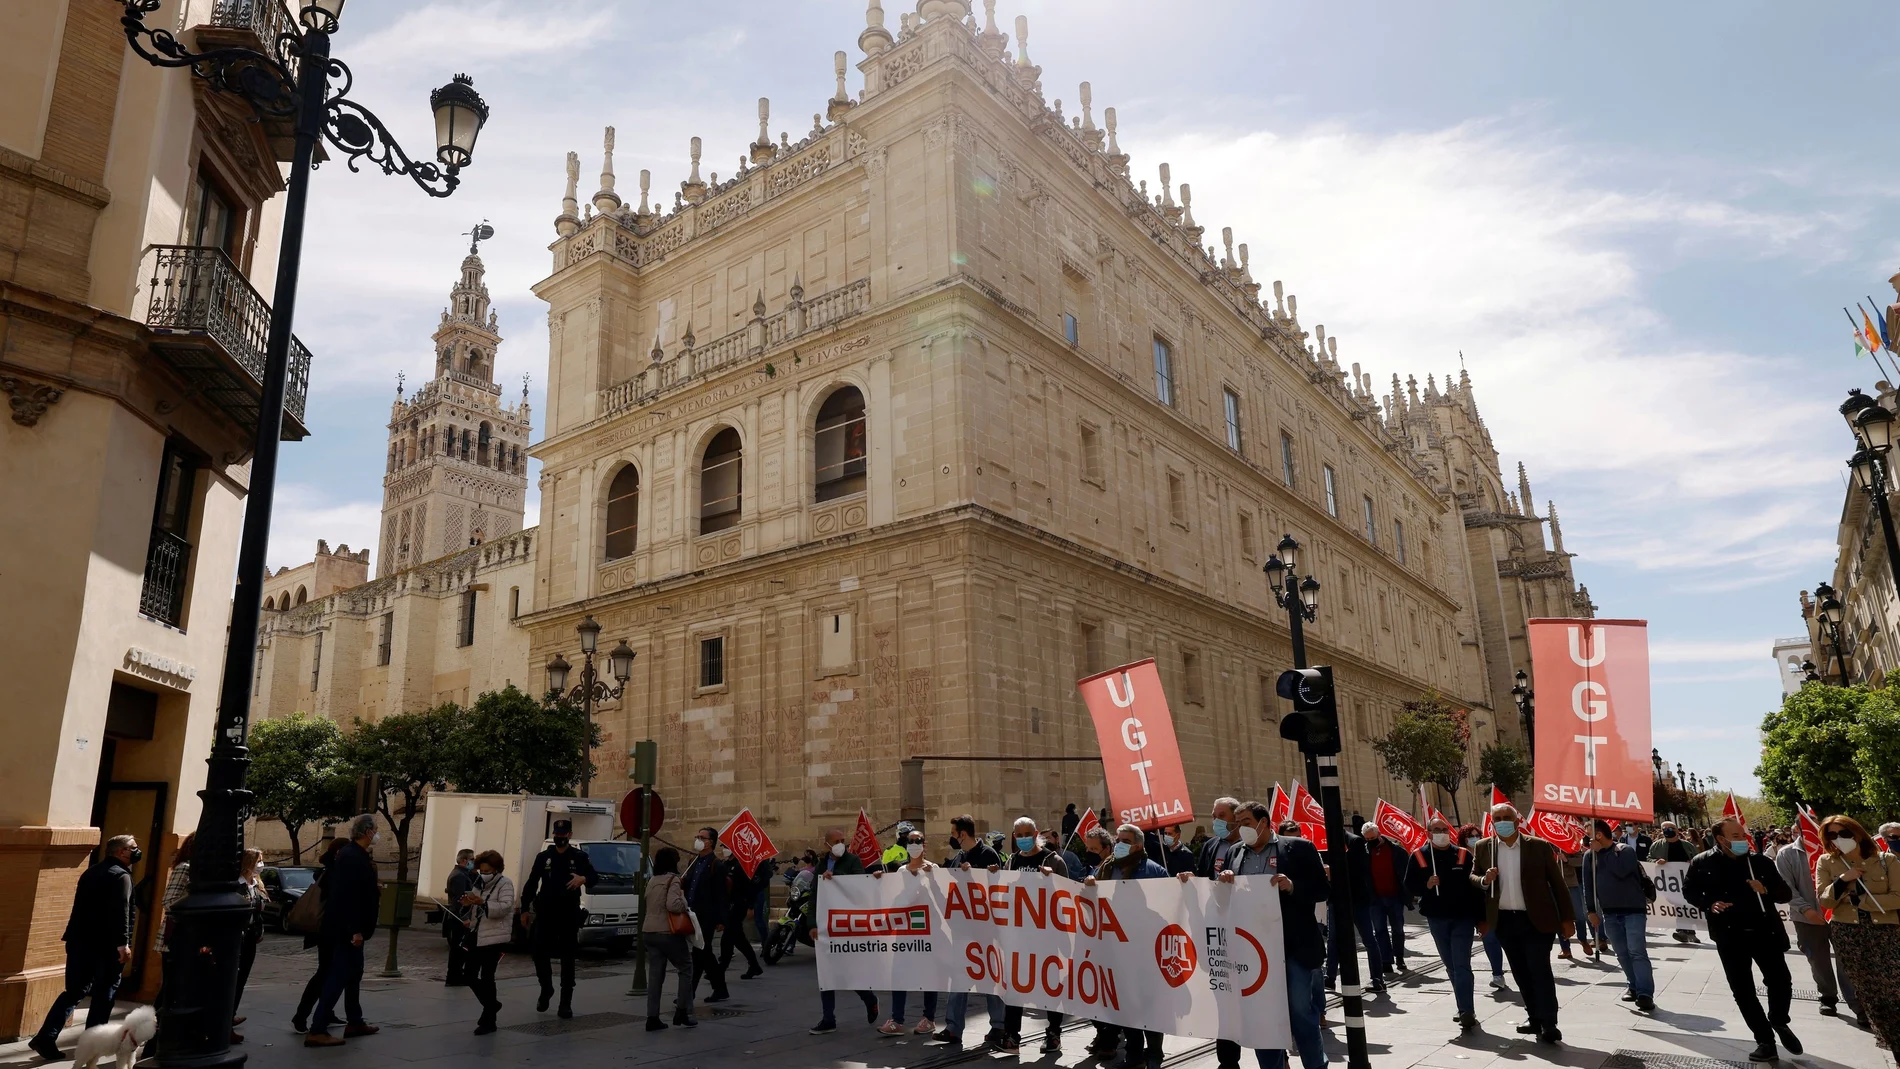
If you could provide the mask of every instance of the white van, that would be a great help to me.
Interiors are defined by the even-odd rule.
[[[566,818],[572,822],[571,846],[586,852],[600,878],[594,888],[582,892],[583,925],[577,939],[581,945],[607,946],[620,953],[632,949],[638,929],[640,906],[634,883],[641,861],[639,843],[614,839],[615,805],[610,800],[535,796],[432,792],[427,798],[417,897],[444,906],[443,889],[459,849],[497,850],[506,861],[506,872],[521,892],[535,856],[550,843],[553,821]]]

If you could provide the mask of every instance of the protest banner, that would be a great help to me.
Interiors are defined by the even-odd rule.
[[[821,990],[956,991],[998,995],[1018,1005],[1172,1035],[1233,1041],[1246,1048],[1291,1048],[1279,897],[1264,875],[1237,877],[1233,882],[1160,880],[1105,881],[1093,886],[1029,871],[961,872],[934,867],[923,871],[840,877],[824,882],[818,895],[817,974]]]
[[[1650,879],[1657,891],[1656,899],[1647,906],[1646,928],[1659,931],[1694,927],[1704,929],[1708,927],[1706,915],[1683,899],[1681,887],[1689,867],[1687,862],[1645,862],[1641,863],[1646,877]],[[1788,922],[1788,905],[1768,903],[1784,923]]]
[[[1155,661],[1150,658],[1082,679],[1077,684],[1096,727],[1110,805],[1120,822],[1133,824],[1145,830],[1156,830],[1193,820],[1184,768]]]
[[[1531,619],[1527,625],[1537,689],[1543,697],[1536,708],[1533,800],[1539,809],[1582,817],[1606,817],[1647,822],[1653,818],[1649,662],[1646,622],[1626,620]]]

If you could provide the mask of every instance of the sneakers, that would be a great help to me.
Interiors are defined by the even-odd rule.
[[[1045,1054],[1061,1052],[1061,1040],[1059,1030],[1051,1027],[1046,1032],[1040,1047],[1041,1052]]]
[[[905,1035],[908,1030],[904,1025],[892,1019],[888,1019],[876,1029],[880,1035],[890,1037]]]
[[[1479,1024],[1478,1020],[1474,1014],[1468,1013],[1461,1013],[1456,1016],[1456,1021],[1460,1027],[1461,1032],[1468,1032],[1478,1028]]]
[[[1536,1035],[1536,1042],[1540,1044],[1554,1046],[1561,1043],[1562,1037],[1560,1030],[1553,1026],[1540,1029]]]
[[[1655,1011],[1656,1007],[1653,999],[1647,996],[1637,996],[1635,999],[1636,1008],[1639,1012],[1650,1013]]]
[[[1495,990],[1502,991],[1509,990],[1508,984],[1502,976],[1494,976],[1490,983],[1490,987]]]
[[[1819,1014],[1826,1016],[1837,1016],[1839,1011],[1836,1003],[1828,1002],[1823,1002],[1818,1009]]]
[[[963,1043],[961,1033],[952,1033],[947,1029],[933,1033],[931,1042],[945,1045],[954,1048],[960,1048]]]
[[[928,1036],[934,1034],[935,1029],[934,1022],[930,1019],[926,1017],[919,1020],[914,1029],[915,1034]]]
[[[866,1014],[867,1024],[876,1024],[879,1014],[879,1004],[874,1000],[866,1007]]]
[[[291,1023],[293,1032],[297,1034],[304,1034],[308,1032],[308,1021],[306,1017],[300,1016],[293,1016]]]
[[[1637,996],[1632,992],[1627,991],[1620,997],[1620,1001],[1629,1002],[1636,1002]]]
[[[820,1022],[815,1026],[809,1030],[808,1034],[813,1035],[819,1035],[831,1033],[836,1031],[838,1026],[835,1021],[829,1019]]]
[[[1020,1041],[1018,1037],[1012,1034],[997,1035],[994,1043],[995,1049],[1010,1054],[1018,1053],[1020,1049]]]
[[[1773,1025],[1776,1034],[1784,1048],[1794,1055],[1799,1055],[1803,1053],[1803,1046],[1787,1024]]]

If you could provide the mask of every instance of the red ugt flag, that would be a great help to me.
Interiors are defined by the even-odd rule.
[[[1292,819],[1300,824],[1303,836],[1314,843],[1315,847],[1324,853],[1328,848],[1325,812],[1309,792],[1304,782],[1296,781],[1290,807]]]
[[[1509,798],[1493,784],[1491,792],[1491,802],[1485,811],[1481,827],[1481,837],[1492,837],[1495,833],[1490,808],[1502,804],[1511,804]]]
[[[858,857],[868,871],[879,866],[882,855],[881,845],[878,841],[874,827],[865,810],[861,808],[854,833],[848,848],[851,853]]]
[[[1086,844],[1088,833],[1101,826],[1096,810],[1090,806],[1084,808],[1083,813],[1073,834],[1074,838]]]
[[[1566,853],[1575,854],[1580,851],[1585,841],[1580,824],[1564,815],[1541,810],[1534,809],[1524,822],[1526,831],[1533,835],[1545,839]]]
[[[1823,851],[1821,825],[1811,809],[1803,805],[1798,807],[1798,822],[1803,846],[1806,852],[1811,881],[1813,880],[1820,856]]]
[[[1287,820],[1291,811],[1291,800],[1277,781],[1274,786],[1270,802],[1270,821],[1276,833],[1281,824]]]
[[[1382,834],[1401,844],[1408,853],[1415,851],[1429,841],[1429,831],[1408,814],[1380,798],[1376,803],[1374,821]]]
[[[739,862],[748,878],[753,877],[757,866],[765,860],[777,855],[776,849],[755,817],[745,807],[719,832],[719,840],[724,843]]]
[[[1739,824],[1742,830],[1744,838],[1749,841],[1751,852],[1753,848],[1753,842],[1752,837],[1749,833],[1746,819],[1739,808],[1731,791],[1726,798],[1723,810],[1723,819],[1735,819]]]

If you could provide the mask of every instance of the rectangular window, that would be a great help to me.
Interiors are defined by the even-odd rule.
[[[1091,675],[1105,670],[1103,644],[1101,627],[1094,623],[1085,622],[1080,625],[1082,648],[1082,665],[1085,675]]]
[[[1175,372],[1171,348],[1168,343],[1157,337],[1153,341],[1156,397],[1162,403],[1171,406],[1175,404]]]
[[[723,636],[703,638],[700,642],[700,688],[706,688],[721,686],[725,684],[723,657]]]
[[[1197,651],[1182,651],[1182,667],[1184,683],[1185,699],[1189,704],[1204,704],[1204,696],[1201,677],[1200,657]]]
[[[511,587],[510,592],[511,602],[510,619],[518,618],[520,614],[520,587]]]
[[[1186,509],[1186,487],[1184,478],[1179,474],[1168,472],[1170,518],[1175,524],[1187,524]]]
[[[1405,546],[1404,526],[1402,520],[1395,519],[1393,525],[1393,543],[1398,561],[1402,564],[1407,563],[1407,552]]]
[[[1041,734],[1041,714],[1039,709],[1032,708],[1031,713],[1030,726],[1032,734]]]
[[[1223,389],[1226,438],[1228,447],[1239,453],[1242,449],[1242,441],[1240,403],[1240,396],[1231,389]]]
[[[1328,514],[1335,518],[1339,518],[1339,511],[1337,495],[1336,475],[1335,471],[1331,465],[1323,465],[1323,478],[1325,502],[1325,507]]]
[[[1369,495],[1362,498],[1363,506],[1365,534],[1369,542],[1376,545],[1377,541],[1374,505]]]
[[[1080,441],[1082,474],[1084,478],[1100,483],[1103,479],[1103,468],[1100,439],[1100,434],[1094,426],[1084,423],[1080,425]]]
[[[239,258],[242,231],[241,214],[213,180],[201,172],[196,177],[189,210],[191,218],[188,224],[191,244],[202,247],[216,248],[235,260]]]
[[[323,634],[320,630],[315,636],[315,642],[310,690],[314,692],[318,690],[322,658],[323,640]]]
[[[195,500],[198,464],[185,450],[182,442],[168,440],[161,460],[154,515],[142,585],[140,611],[144,615],[175,627],[182,627],[192,545],[189,539],[190,520]]]
[[[1079,345],[1079,324],[1076,316],[1068,313],[1063,313],[1063,330],[1066,341],[1071,345]]]
[[[393,626],[393,612],[384,614],[380,619],[379,629],[378,658],[378,666],[388,666],[391,661],[391,653]]]
[[[460,617],[458,631],[458,646],[465,647],[473,645],[475,640],[475,627],[477,596],[478,591],[471,589],[464,592],[460,609]]]
[[[1252,520],[1250,515],[1246,512],[1241,512],[1238,516],[1238,522],[1242,556],[1251,561],[1256,555],[1256,550]]]
[[[1290,488],[1295,485],[1295,462],[1294,443],[1291,434],[1283,432],[1280,437],[1283,483]]]

